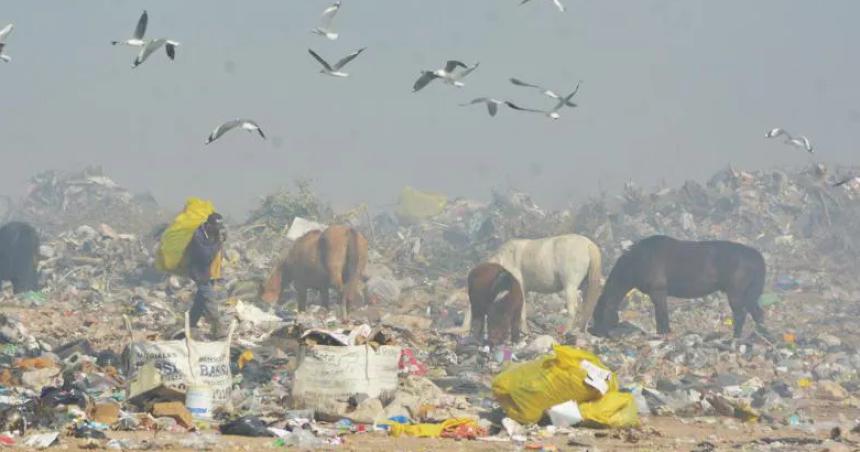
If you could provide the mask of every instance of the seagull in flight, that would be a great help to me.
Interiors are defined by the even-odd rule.
[[[510,78],[511,83],[517,86],[525,87],[534,88],[540,91],[544,95],[557,100],[561,100],[562,96],[553,91],[534,84],[528,83],[516,78]],[[567,102],[566,106],[573,107],[578,107],[575,103],[571,102]],[[578,91],[581,82],[582,81],[578,82],[576,87],[574,93]]]
[[[340,35],[332,30],[332,23],[333,19],[339,10],[341,5],[341,1],[337,1],[323,11],[321,18],[321,22],[320,26],[312,30],[313,33],[323,36],[330,40],[337,40]]]
[[[813,147],[808,138],[804,136],[800,136],[789,140],[789,143],[797,147],[801,148],[805,150],[810,154],[814,153]]]
[[[486,104],[488,111],[489,115],[493,117],[497,114],[499,105],[503,103],[502,101],[492,98],[480,97],[482,98],[477,98],[468,103],[460,104],[460,106],[469,106],[477,104],[482,103]]]
[[[795,138],[785,130],[781,128],[773,128],[766,133],[765,138],[774,138],[784,136],[785,138],[785,143],[805,150],[810,154],[814,153],[813,147],[808,138],[804,136],[799,136]]]
[[[173,41],[162,38],[146,41],[146,44],[141,49],[138,55],[135,59],[132,68],[135,68],[140,65],[153,53],[161,47],[164,46],[167,54],[171,61],[175,59],[176,48],[180,45],[178,42]]]
[[[766,133],[765,137],[768,138],[774,138],[785,135],[788,141],[792,138],[788,132],[781,128],[773,128]]]
[[[144,10],[138,21],[132,38],[122,41],[111,41],[112,45],[123,44],[135,47],[142,47],[146,45],[146,42],[143,38],[147,27],[148,19],[148,15],[146,10]]]
[[[361,48],[344,57],[333,66],[332,66],[315,52],[311,49],[307,50],[324,68],[319,72],[334,77],[348,77],[349,74],[341,71],[342,68],[363,52],[367,48]]]
[[[461,87],[466,86],[461,80],[467,76],[477,68],[480,63],[476,63],[474,66],[470,67],[459,61],[453,60],[449,60],[443,69],[438,69],[433,71],[421,70],[421,75],[415,83],[413,87],[413,92],[419,91],[432,81],[438,78],[450,85]],[[458,67],[464,68],[459,72],[455,72]]]
[[[569,103],[577,91],[576,90],[567,96],[559,99],[559,101],[553,109],[547,111],[521,107],[507,100],[505,104],[512,109],[526,112],[539,113],[543,114],[552,119],[556,120],[560,118],[560,114],[558,112]]]
[[[565,7],[561,2],[560,0],[552,0],[555,5],[559,10],[561,12],[565,12]],[[522,5],[532,0],[524,0],[519,4]]]
[[[264,140],[266,137],[258,124],[252,120],[248,119],[232,119],[216,127],[208,137],[204,144],[207,145],[219,138],[227,132],[235,128],[239,127],[249,132],[257,132]]]
[[[0,31],[0,60],[7,62],[11,62],[11,57],[4,53],[5,45],[5,41],[8,35],[10,34],[14,27],[14,25],[10,23]]]

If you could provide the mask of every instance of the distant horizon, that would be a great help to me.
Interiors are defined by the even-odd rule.
[[[493,188],[512,187],[530,194],[540,205],[555,208],[578,204],[604,191],[615,193],[629,180],[641,186],[679,186],[686,179],[702,181],[729,165],[752,170],[810,165],[806,152],[763,137],[768,128],[782,127],[813,140],[816,160],[828,165],[858,165],[860,94],[855,86],[860,70],[854,43],[860,42],[860,29],[853,22],[860,12],[860,3],[843,0],[817,4],[796,0],[741,1],[663,0],[618,3],[565,1],[567,12],[559,13],[550,2],[423,0],[344,1],[334,25],[341,37],[333,42],[311,33],[329,0],[286,2],[262,0],[246,6],[222,0],[176,2],[112,0],[68,1],[45,7],[37,2],[8,0],[0,14],[0,25],[16,24],[4,50],[13,61],[0,64],[0,79],[6,87],[1,117],[0,194],[19,200],[30,177],[45,170],[75,171],[94,165],[133,193],[149,191],[167,212],[179,210],[188,195],[208,198],[233,218],[244,218],[263,196],[281,187],[292,189],[298,179],[311,179],[316,194],[336,207],[391,205],[403,186],[487,201]],[[511,76],[566,93],[582,80],[574,109],[563,109],[559,121],[502,107],[495,118],[488,117],[485,106],[458,106],[480,96],[508,99],[530,108],[549,108],[553,100],[509,82]],[[182,43],[173,62],[160,51],[134,70],[130,67],[137,50],[109,42],[129,37],[143,8],[149,12],[148,37],[168,37]],[[421,70],[440,68],[448,58],[481,64],[461,89],[434,82],[416,94],[410,91]],[[203,140],[219,123],[239,116],[259,121],[269,140],[236,129],[206,147]],[[362,46],[368,49],[348,65],[349,79],[323,76],[307,48],[332,61]]]

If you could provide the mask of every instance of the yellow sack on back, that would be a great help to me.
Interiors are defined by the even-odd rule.
[[[176,216],[172,223],[162,234],[159,248],[157,252],[155,265],[158,270],[166,272],[183,273],[185,267],[182,263],[186,248],[190,242],[196,229],[205,222],[209,215],[215,212],[212,202],[193,197],[187,199],[184,210]],[[218,262],[218,270],[220,274],[220,253],[213,263]]]
[[[493,379],[492,390],[495,398],[505,411],[508,417],[525,424],[539,422],[545,410],[567,401],[585,402],[599,399],[604,394],[585,381],[589,374],[582,366],[582,362],[586,361],[603,371],[609,371],[596,356],[584,350],[568,346],[554,345],[554,353],[523,364],[515,365],[503,371]],[[605,388],[608,392],[617,391],[618,385],[615,375],[611,373]]]
[[[401,191],[398,205],[395,213],[399,221],[408,224],[414,224],[422,222],[441,213],[444,209],[447,203],[447,198],[445,195],[422,192],[408,186]]]
[[[584,423],[599,427],[621,428],[634,427],[639,426],[638,410],[633,395],[629,393],[624,393],[612,390],[596,401],[586,402],[579,405],[579,409]]]

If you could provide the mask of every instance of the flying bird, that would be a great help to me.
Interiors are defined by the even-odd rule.
[[[560,0],[552,0],[555,5],[559,10],[561,12],[565,12],[565,8],[563,4],[562,4]],[[524,0],[519,4],[522,5],[532,0]]]
[[[264,140],[266,137],[258,124],[250,119],[235,119],[225,122],[214,129],[207,139],[204,144],[207,145],[219,138],[227,132],[235,128],[240,127],[249,132],[257,132]]]
[[[4,53],[5,45],[5,41],[8,35],[10,34],[14,27],[14,25],[10,23],[0,31],[0,60],[3,60],[5,62],[11,62],[11,57]]]
[[[543,114],[552,119],[556,120],[560,118],[559,110],[560,110],[567,105],[569,105],[570,101],[576,93],[579,87],[567,96],[559,99],[558,103],[556,105],[552,110],[541,110],[522,107],[518,106],[510,101],[506,101],[505,104],[512,109],[526,112],[539,113]]]
[[[334,40],[338,39],[339,33],[332,31],[332,23],[333,19],[339,10],[341,5],[341,1],[337,1],[323,11],[321,18],[321,22],[320,26],[312,30],[313,33],[323,36],[330,40]]]
[[[461,80],[467,76],[477,68],[480,63],[476,63],[474,66],[470,67],[459,61],[453,60],[449,60],[443,69],[439,69],[432,71],[422,70],[420,76],[413,86],[413,92],[419,91],[432,81],[438,78],[450,85],[461,87],[466,86]],[[459,72],[455,72],[458,67],[464,68]]]
[[[163,46],[165,47],[166,53],[170,60],[174,60],[175,58],[176,49],[180,44],[174,41],[168,40],[164,38],[158,38],[160,39],[149,40],[141,49],[138,55],[135,59],[132,68],[135,68],[143,63],[150,55]]]
[[[543,94],[551,98],[558,100],[562,98],[562,96],[553,91],[534,84],[528,83],[516,78],[510,78],[511,83],[517,86],[525,87],[534,88],[538,90]],[[565,105],[571,107],[577,107],[576,103],[570,102]],[[575,91],[578,91],[581,81],[577,85]]]
[[[801,148],[805,150],[810,154],[814,153],[813,147],[808,138],[804,136],[800,136],[789,140],[789,143],[797,147]]]
[[[112,45],[123,44],[135,47],[142,47],[146,45],[146,42],[143,38],[147,27],[148,19],[148,15],[146,10],[144,10],[138,21],[132,38],[122,41],[111,41]]]
[[[489,115],[494,117],[497,114],[498,108],[503,102],[499,100],[491,98],[481,97],[482,98],[477,98],[468,103],[460,104],[460,106],[470,106],[475,104],[482,103],[486,104],[488,111]]]
[[[785,138],[785,143],[805,150],[810,154],[814,153],[813,147],[808,138],[804,136],[799,136],[795,138],[785,130],[781,128],[773,128],[766,133],[765,138],[774,138],[784,136]]]
[[[765,137],[768,138],[774,138],[782,135],[786,136],[788,140],[793,139],[792,138],[788,132],[783,129],[779,128],[773,128],[766,133]]]
[[[311,49],[307,50],[324,68],[319,72],[321,73],[335,77],[348,77],[349,74],[341,71],[342,68],[354,59],[367,48],[361,48],[344,57],[333,66],[332,66]]]

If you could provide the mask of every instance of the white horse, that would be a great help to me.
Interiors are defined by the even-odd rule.
[[[576,234],[570,234],[533,240],[517,239],[506,242],[488,261],[500,265],[510,272],[520,283],[523,293],[522,326],[523,331],[527,331],[526,313],[526,293],[531,292],[548,294],[562,292],[566,300],[569,318],[566,324],[570,328],[574,325],[578,304],[582,299],[579,289],[583,281],[588,277],[588,284],[584,301],[584,309],[580,317],[578,327],[584,330],[591,317],[600,293],[601,269],[601,254],[597,245],[587,238]]]

